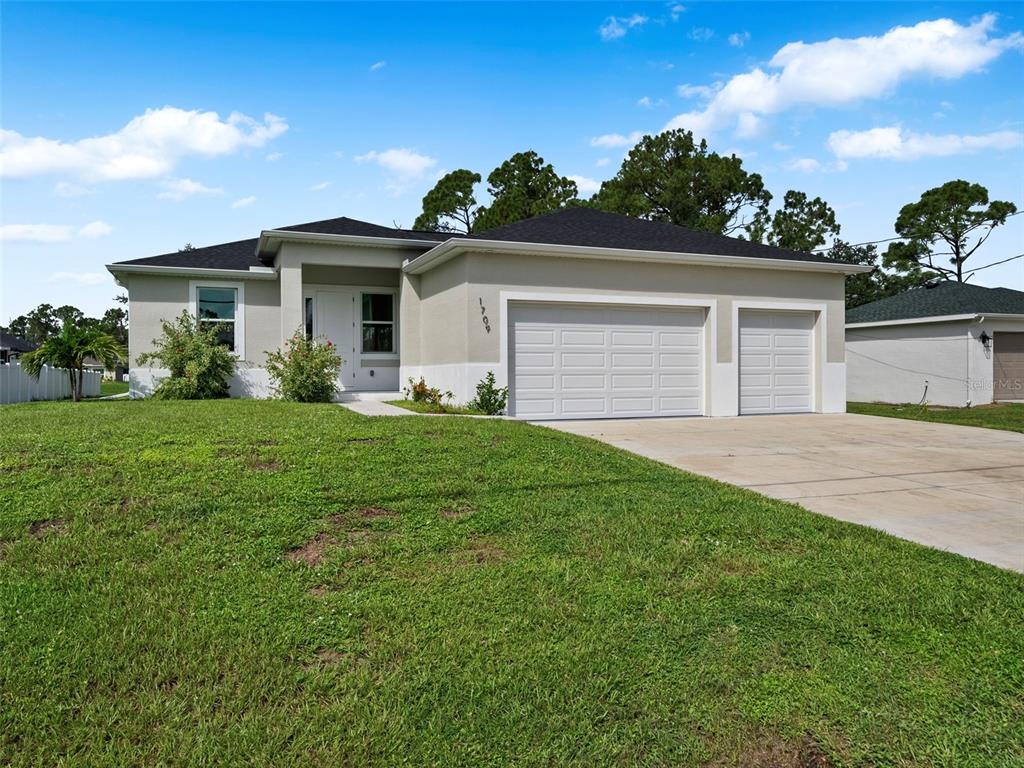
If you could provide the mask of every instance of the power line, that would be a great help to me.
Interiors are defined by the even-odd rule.
[[[857,247],[865,245],[883,243],[907,239],[902,237],[891,237],[882,239],[866,241],[849,245],[852,247]],[[830,251],[834,247],[834,243],[833,246],[826,246],[811,250],[811,253],[815,253],[823,251]],[[1008,214],[1007,218],[1022,214],[1024,210],[1020,210],[1010,214]]]
[[[1024,257],[1024,253],[1022,253],[1017,255],[995,262],[977,268],[971,270],[970,274],[986,269],[990,267],[1005,263]]]

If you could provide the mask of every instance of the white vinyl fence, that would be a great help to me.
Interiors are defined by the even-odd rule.
[[[0,404],[20,403],[36,400],[58,400],[72,397],[67,369],[44,366],[38,379],[24,372],[18,362],[0,364]],[[87,371],[83,373],[82,391],[83,397],[99,396],[102,373],[98,371]]]

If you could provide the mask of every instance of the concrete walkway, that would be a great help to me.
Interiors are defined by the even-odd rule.
[[[1019,433],[852,414],[807,415],[724,418],[689,418],[547,422],[546,426],[590,437],[665,463],[778,498],[793,501],[819,513],[883,530],[900,537],[1024,573],[1024,435]]]
[[[370,400],[355,400],[357,401],[340,402],[339,405],[362,415],[371,416],[412,416],[419,415],[414,412],[406,409],[383,402]]]

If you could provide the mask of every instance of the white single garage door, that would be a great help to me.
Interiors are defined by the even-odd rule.
[[[814,314],[810,312],[783,312],[752,310],[739,312],[739,381],[741,414],[759,414],[809,412],[813,410],[813,336]]]
[[[517,417],[542,420],[654,416],[702,415],[704,309],[650,308],[560,304],[522,304],[510,305],[510,390],[511,413]]]

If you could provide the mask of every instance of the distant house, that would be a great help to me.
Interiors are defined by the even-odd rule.
[[[26,340],[8,333],[0,330],[0,363],[8,363],[19,358],[24,354],[37,348],[37,346]]]
[[[846,311],[847,394],[851,401],[902,403],[919,402],[948,406],[980,405],[998,401],[1024,401],[1024,292],[1005,288],[994,288],[946,281],[930,287],[922,287]]]

